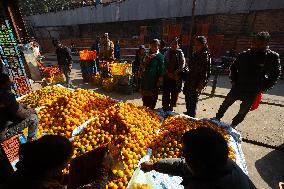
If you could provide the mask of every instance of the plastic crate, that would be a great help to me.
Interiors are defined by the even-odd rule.
[[[97,58],[96,51],[82,50],[84,51],[80,51],[79,53],[80,57],[80,60],[95,60]]]
[[[131,75],[132,73],[132,64],[118,63],[113,63],[111,67],[112,75],[120,75],[124,76],[127,75]]]
[[[2,142],[1,143],[1,147],[4,153],[8,160],[11,164],[15,161],[19,159],[19,148],[21,143],[19,137],[22,135],[20,134],[13,136],[10,138]]]

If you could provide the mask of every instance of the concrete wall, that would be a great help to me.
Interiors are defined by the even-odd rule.
[[[141,20],[165,18],[170,18],[190,16],[192,7],[191,8],[192,0],[127,0],[120,3],[113,3],[107,6],[100,5],[96,7],[92,6],[79,8],[74,10],[62,11],[54,13],[50,13],[39,15],[30,16],[26,18],[34,27],[43,26],[60,26],[75,25],[95,23],[102,23],[137,20]],[[279,9],[284,8],[284,0],[197,0],[196,15],[224,14],[229,13],[233,14],[240,13],[246,13],[253,11],[271,9]]]

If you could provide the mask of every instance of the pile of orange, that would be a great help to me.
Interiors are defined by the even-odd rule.
[[[167,118],[164,122],[161,127],[162,129],[157,136],[155,142],[151,144],[150,148],[153,149],[153,154],[151,158],[153,162],[157,161],[164,158],[174,158],[181,157],[182,147],[182,143],[181,139],[183,134],[188,131],[200,127],[206,127],[211,128],[222,134],[223,137],[228,141],[230,136],[228,134],[226,130],[208,121],[197,121],[189,119],[185,117],[179,116]],[[235,161],[235,153],[233,149],[229,146],[229,157]]]
[[[93,150],[103,145],[112,144],[117,150],[123,163],[123,169],[119,170],[112,170],[115,176],[114,178],[110,180],[106,187],[112,189],[112,188],[125,189],[128,184],[139,161],[146,153],[148,148],[153,149],[152,161],[155,162],[163,158],[174,158],[181,157],[182,145],[181,139],[183,134],[188,131],[200,127],[210,127],[223,135],[228,142],[229,136],[225,129],[221,128],[210,122],[206,121],[197,121],[181,116],[168,117],[161,126],[161,118],[155,113],[145,107],[141,107],[131,103],[118,102],[104,95],[99,94],[89,90],[78,89],[73,91],[60,87],[47,87],[30,94],[20,101],[20,102],[32,107],[46,106],[38,112],[40,120],[39,127],[39,132],[48,134],[61,135],[70,138],[74,129],[91,118],[94,118],[84,129],[82,133],[74,137],[72,142],[74,147],[74,154],[72,158],[75,158],[85,153]],[[233,149],[229,147],[229,157],[235,161],[235,153]],[[69,173],[66,168],[63,173]]]
[[[42,106],[50,105],[59,98],[60,98],[69,94],[71,91],[65,88],[61,87],[54,86],[52,87],[45,87],[41,89],[31,93],[24,97],[23,99],[19,100],[19,104],[20,103],[27,105],[28,107],[35,108]]]
[[[103,112],[88,125],[84,130],[84,132],[74,138],[73,144],[75,149],[74,152],[74,158],[94,149],[102,145],[110,143],[116,147],[120,151],[120,156],[123,162],[124,170],[113,170],[113,172],[116,176],[116,179],[110,181],[106,188],[125,188],[133,174],[134,170],[140,159],[142,157],[146,154],[147,148],[155,140],[157,131],[160,129],[160,117],[156,114],[144,107],[139,107],[131,103],[118,103]]]
[[[65,96],[59,98],[51,104],[40,110],[39,115],[40,120],[39,129],[41,133],[45,133],[49,134],[60,135],[70,138],[74,129],[88,120],[98,115],[110,106],[115,105],[116,101],[106,96],[96,93],[92,91],[78,89],[69,93]]]

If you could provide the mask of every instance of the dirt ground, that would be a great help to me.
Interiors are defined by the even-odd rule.
[[[236,128],[240,132],[243,138],[248,140],[255,141],[283,149],[282,151],[276,150],[258,145],[254,145],[250,143],[243,142],[242,147],[246,160],[250,178],[256,186],[258,188],[263,189],[278,188],[278,184],[280,181],[284,181],[284,130],[284,81],[282,80],[270,91],[264,95],[263,104],[256,110],[249,113],[245,120]],[[212,97],[212,98],[205,94],[200,96],[197,113],[197,117],[202,118],[209,118],[214,117],[224,99],[230,88],[230,82],[227,76],[220,76],[217,86],[216,93],[217,97]],[[72,72],[73,84],[77,87],[94,90],[112,97],[116,99],[125,101],[128,100],[142,106],[142,101],[140,96],[137,92],[131,95],[125,95],[115,92],[109,93],[105,92],[100,89],[95,87],[90,83],[83,83],[82,81],[79,64],[74,64]],[[239,102],[235,102],[230,108],[225,115],[223,119],[224,122],[229,123],[239,110]],[[181,93],[178,100],[178,105],[175,109],[176,112],[181,113],[185,112],[186,108],[185,107],[184,95]],[[161,96],[160,94],[156,108],[161,108]],[[52,57],[47,61],[50,65],[54,63],[54,57]],[[204,92],[208,94],[211,92],[210,84]],[[40,88],[39,84],[35,84],[35,88]]]

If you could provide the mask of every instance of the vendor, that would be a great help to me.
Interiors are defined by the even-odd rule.
[[[12,83],[8,75],[1,73],[0,74],[0,129],[0,141],[4,140],[22,131],[23,129],[28,128],[28,141],[35,140],[38,128],[38,117],[35,110],[28,108],[24,105],[17,102],[15,97],[11,90],[11,85]]]
[[[229,151],[226,141],[221,134],[210,128],[201,127],[185,133],[182,138],[183,144],[183,152],[184,158],[163,159],[154,164],[149,162],[142,163],[140,168],[144,171],[149,171],[154,170],[166,174],[177,176],[181,176],[183,179],[182,183],[186,189],[208,189],[206,188],[214,189],[256,189],[256,188],[245,173],[240,168],[236,163],[228,158]]]
[[[62,171],[67,165],[73,153],[73,148],[71,142],[63,136],[50,135],[46,135],[36,141],[28,143],[22,144],[19,151],[20,159],[18,163],[16,164],[17,170],[4,184],[1,188],[6,189],[31,188],[38,189],[62,189],[66,188],[63,182],[63,175]]]
[[[21,158],[17,164],[16,163],[17,170],[12,177],[5,182],[3,186],[0,186],[0,188],[7,189],[29,188],[40,189],[64,189],[74,186],[69,186],[67,183],[68,178],[63,174],[62,170],[66,168],[71,159],[74,150],[70,141],[66,138],[62,136],[52,135],[46,135],[38,140],[30,143],[22,144],[20,147],[19,153]],[[100,189],[104,188],[108,181],[108,175],[110,171],[110,167],[111,157],[105,156],[105,157],[102,163],[98,165],[95,165],[97,170],[98,174],[91,183],[77,188],[79,189]],[[72,163],[70,168],[72,170]],[[83,165],[82,163],[79,165]]]
[[[102,40],[101,47],[100,55],[101,59],[108,61],[113,61],[115,59],[114,54],[114,44],[109,38],[108,32],[107,34],[106,32],[103,36]]]

